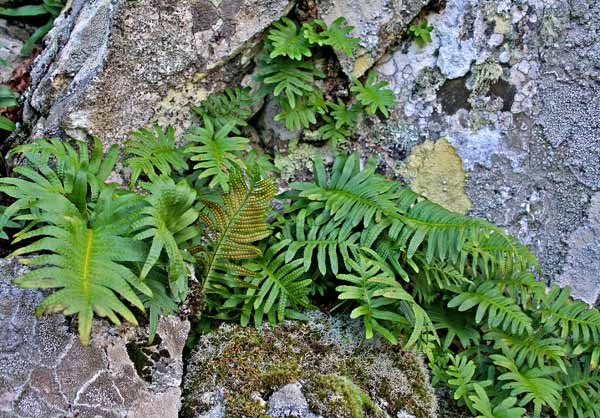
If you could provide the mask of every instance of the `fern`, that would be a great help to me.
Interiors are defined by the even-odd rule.
[[[600,372],[598,369],[590,370],[584,366],[579,366],[576,361],[569,364],[566,374],[561,374],[562,398],[560,412],[559,416],[571,418],[579,417],[584,418],[595,418],[600,417]]]
[[[308,287],[313,280],[307,278],[300,259],[288,263],[285,259],[285,253],[280,250],[286,245],[284,241],[271,246],[264,252],[263,256],[255,261],[244,263],[244,267],[250,275],[247,280],[249,287],[245,294],[241,320],[243,326],[247,324],[252,312],[256,326],[261,326],[264,316],[268,317],[271,323],[281,322],[287,319],[308,319],[297,310],[302,307],[307,308],[312,307],[308,300]]]
[[[309,43],[302,33],[299,33],[297,26],[292,20],[284,16],[281,21],[273,23],[274,28],[269,31],[268,40],[272,42],[273,49],[270,54],[271,59],[280,56],[286,56],[295,60],[300,60],[304,57],[309,57],[313,56],[309,47]]]
[[[229,173],[237,168],[245,168],[244,162],[239,155],[241,152],[247,150],[248,139],[243,137],[230,136],[236,121],[231,121],[219,129],[216,130],[211,120],[205,116],[203,128],[197,127],[193,128],[187,138],[191,142],[200,144],[187,147],[186,152],[192,155],[190,160],[199,162],[194,165],[194,169],[203,169],[198,179],[210,178],[209,188],[213,188],[218,185],[222,188],[224,192],[228,192],[229,188]]]
[[[107,187],[100,193],[93,218],[89,218],[65,197],[57,194],[39,200],[34,206],[43,212],[46,225],[18,235],[19,240],[43,237],[34,242],[13,252],[12,256],[28,254],[44,251],[49,253],[21,261],[26,264],[39,267],[16,279],[15,283],[23,287],[34,288],[59,288],[41,302],[36,312],[40,314],[46,312],[62,312],[66,315],[77,314],[79,332],[82,344],[87,345],[89,338],[94,313],[102,317],[107,317],[116,324],[121,324],[118,315],[135,325],[137,321],[134,315],[119,297],[144,312],[144,306],[134,289],[151,297],[152,291],[123,263],[144,261],[143,248],[126,235],[129,224],[116,219],[129,219],[128,214],[135,208],[136,200],[127,195],[115,195],[114,187]]]
[[[10,89],[9,87],[4,85],[0,85],[0,108],[18,106],[19,94]]]
[[[379,109],[387,118],[389,115],[388,107],[394,106],[395,98],[393,92],[389,89],[385,88],[389,83],[385,81],[375,83],[376,72],[371,71],[363,85],[358,79],[354,78],[353,81],[354,85],[351,87],[351,91],[357,93],[356,98],[362,105],[368,114],[375,114]]]
[[[148,311],[148,335],[149,333],[148,344],[151,345],[154,341],[158,326],[160,316],[167,316],[177,312],[178,306],[164,284],[169,279],[163,276],[159,270],[153,269],[144,282],[152,291],[152,296],[141,295],[141,298]]]
[[[439,306],[429,306],[427,310],[436,330],[446,330],[446,335],[441,348],[448,349],[454,340],[458,339],[463,348],[468,348],[479,343],[480,339],[480,334],[477,329],[471,326],[470,318],[453,310],[448,310],[438,305]]]
[[[326,123],[320,127],[317,131],[317,135],[323,140],[331,140],[334,147],[337,143],[346,139],[350,134],[348,130],[344,128],[336,126],[336,122],[331,117],[327,116],[323,116],[323,121]]]
[[[260,66],[255,76],[256,80],[262,83],[262,87],[259,91],[259,96],[264,96],[268,94],[273,94],[276,98],[283,94],[290,108],[295,108],[297,99],[314,91],[315,90],[314,81],[318,78],[324,78],[325,75],[315,67],[313,63],[286,59],[284,58],[274,58],[264,57],[259,61]]]
[[[348,108],[346,104],[345,105],[339,97],[337,103],[332,102],[328,102],[328,106],[332,108],[331,116],[335,119],[335,127],[339,129],[344,127],[351,129],[355,127],[357,123],[358,116],[360,111],[358,105],[353,105]]]
[[[143,210],[143,217],[135,224],[136,234],[134,238],[142,240],[151,238],[152,242],[146,259],[141,272],[141,279],[145,278],[158,261],[164,248],[169,258],[168,268],[169,282],[174,300],[181,301],[187,292],[187,284],[188,270],[184,263],[184,255],[180,248],[181,244],[194,238],[200,232],[192,225],[198,217],[198,212],[193,206],[196,194],[184,180],[177,185],[171,178],[161,177],[144,186],[151,192],[145,199],[148,205]]]
[[[526,412],[525,408],[516,407],[517,398],[513,397],[509,397],[503,400],[495,406],[491,402],[484,388],[480,384],[474,383],[473,388],[475,394],[468,396],[473,409],[481,414],[474,418],[522,418]]]
[[[285,100],[281,101],[282,111],[274,117],[274,121],[284,121],[287,129],[291,131],[297,130],[303,127],[308,128],[310,124],[313,124],[317,122],[314,108],[306,99],[302,98],[297,101],[293,107]]]
[[[312,44],[316,44],[320,46],[327,45],[342,51],[348,56],[352,56],[353,49],[358,48],[359,38],[350,37],[349,33],[355,28],[351,26],[343,26],[347,20],[343,17],[339,17],[332,22],[331,26],[327,27],[326,23],[320,19],[316,19],[308,23],[303,24],[303,33],[305,38]]]
[[[198,106],[192,108],[201,118],[208,117],[211,121],[217,130],[228,124],[231,121],[235,122],[231,132],[237,135],[241,134],[239,127],[243,127],[247,126],[247,121],[253,114],[252,108],[255,100],[250,96],[250,88],[226,88],[224,92],[212,94]]]
[[[493,282],[484,282],[478,285],[474,285],[470,291],[462,293],[456,296],[448,303],[448,307],[455,308],[462,312],[477,306],[477,311],[475,317],[475,321],[479,324],[487,315],[487,323],[490,328],[500,328],[504,330],[508,330],[517,335],[532,332],[531,318],[525,314],[515,302],[514,300],[502,295]]]
[[[233,261],[249,259],[260,256],[262,252],[259,248],[251,244],[270,235],[269,228],[265,220],[266,214],[275,191],[275,186],[271,178],[259,180],[252,177],[246,180],[238,169],[230,173],[230,178],[231,185],[229,193],[223,197],[223,204],[208,201],[204,203],[207,209],[206,213],[201,211],[200,216],[210,233],[206,237],[207,243],[198,247],[193,251],[203,268],[201,279],[201,285],[203,289],[213,282],[218,282],[222,275],[232,269],[240,273]],[[246,272],[245,268],[242,273]]]
[[[169,176],[173,170],[181,171],[187,167],[187,165],[180,149],[176,147],[174,135],[174,129],[170,126],[163,131],[160,126],[154,125],[154,132],[144,128],[129,133],[137,139],[128,141],[124,152],[135,155],[124,162],[132,169],[130,184],[132,188],[135,185],[142,172],[152,180],[159,174]]]
[[[409,28],[409,31],[414,38],[418,46],[422,48],[427,44],[432,42],[432,39],[430,33],[433,29],[428,23],[427,20],[424,20],[418,24],[411,25]]]
[[[510,391],[510,396],[516,396],[525,395],[518,404],[521,406],[533,401],[534,409],[534,417],[540,417],[544,406],[550,407],[553,411],[557,412],[559,408],[561,400],[560,390],[561,386],[549,377],[556,372],[556,368],[546,366],[524,371],[520,371],[513,360],[502,355],[495,354],[490,357],[495,364],[503,368],[509,370],[498,377],[499,381],[508,381],[502,387]]]

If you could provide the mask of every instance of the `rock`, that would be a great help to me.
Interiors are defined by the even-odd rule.
[[[404,410],[420,418],[437,416],[436,403],[427,372],[420,359],[410,352],[402,352],[380,339],[365,341],[361,322],[335,318],[313,312],[308,323],[290,322],[277,326],[264,325],[260,330],[225,323],[217,330],[201,337],[191,356],[184,383],[184,407],[181,417],[211,416],[206,414],[214,408],[214,404],[206,401],[215,393],[223,393],[226,418],[238,418],[252,416],[295,417],[304,418],[359,416],[368,413],[378,416],[394,416]]]
[[[470,209],[471,203],[464,190],[465,176],[461,159],[452,145],[445,138],[434,142],[429,140],[413,148],[411,153],[400,173],[408,183],[413,190],[425,196],[430,200],[456,212],[465,213]]]
[[[282,109],[277,99],[271,98],[266,104],[260,116],[258,126],[259,136],[263,147],[270,150],[279,150],[286,145],[285,142],[293,141],[299,139],[302,133],[302,128],[298,128],[294,132],[287,129],[283,120],[279,121],[274,120],[275,116],[280,113]]]
[[[91,134],[100,136],[106,143],[122,143],[128,132],[154,122],[173,124],[180,131],[190,124],[190,108],[206,97],[211,92],[239,82],[252,61],[253,49],[261,39],[263,30],[290,10],[291,0],[225,0],[220,2],[181,0],[157,4],[152,1],[100,0],[92,2],[74,0],[69,10],[61,15],[46,40],[47,47],[34,64],[32,87],[26,99],[24,121],[33,136],[66,134],[70,136],[83,138]]]
[[[0,65],[0,84],[6,83],[10,78],[14,68],[23,62],[24,58],[20,56],[20,51],[23,45],[30,35],[32,31],[27,27],[13,24],[9,24],[7,20],[0,18],[0,60],[4,61],[7,65]]]
[[[591,305],[595,305],[599,302],[600,290],[600,241],[598,238],[600,235],[600,193],[596,193],[592,198],[590,208],[588,212],[588,218],[586,223],[573,232],[568,242],[569,251],[567,256],[564,270],[558,281],[562,286],[569,285],[572,289],[572,295],[585,301]]]
[[[600,68],[595,64],[600,58],[600,40],[594,30],[600,22],[600,4],[584,2],[585,8],[566,2],[552,1],[550,9],[545,2],[528,1],[515,5],[509,1],[502,2],[450,0],[425,16],[432,27],[432,43],[419,49],[411,39],[404,39],[374,66],[380,79],[387,80],[398,98],[390,119],[361,127],[356,146],[366,155],[377,155],[380,167],[389,173],[402,175],[413,147],[435,138],[446,138],[460,155],[466,176],[464,189],[472,204],[469,214],[483,217],[507,229],[537,254],[541,262],[543,280],[568,284],[577,275],[590,296],[597,277],[594,262],[589,269],[579,267],[574,274],[573,266],[593,254],[574,231],[589,231],[590,223],[587,213],[592,196],[600,190],[600,130],[598,126]],[[447,175],[439,171],[431,184],[443,182]],[[576,17],[573,13],[573,6],[579,11]]]
[[[19,288],[11,284],[12,280],[27,271],[15,258],[0,260],[0,415],[18,418],[89,418],[100,416],[108,418],[144,417],[167,418],[178,417],[181,391],[180,386],[183,371],[182,354],[190,323],[171,317],[160,320],[156,345],[146,347],[144,330],[125,326],[115,328],[102,321],[95,321],[90,346],[82,347],[78,337],[62,315],[50,315],[35,319],[34,309],[44,296],[42,291]]]
[[[407,30],[410,22],[414,19],[424,6],[428,4],[428,0],[373,0],[362,2],[350,0],[323,0],[318,3],[318,16],[328,24],[340,17],[345,17],[349,26],[355,26],[350,35],[360,39],[360,49],[354,52],[354,57],[347,58],[342,52],[336,51],[338,57],[346,74],[358,77],[362,76],[373,64],[381,58],[392,44],[400,39]]]

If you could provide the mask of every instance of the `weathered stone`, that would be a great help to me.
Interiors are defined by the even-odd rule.
[[[414,147],[404,166],[400,169],[399,173],[406,180],[413,190],[425,196],[430,200],[456,212],[465,213],[470,209],[471,203],[464,190],[465,176],[460,156],[447,140],[443,139],[435,142],[429,140]]]
[[[250,416],[296,417],[303,418],[360,416],[371,412],[367,416],[394,416],[402,410],[409,412],[420,418],[437,416],[436,403],[426,370],[420,359],[411,353],[399,351],[380,339],[366,341],[360,322],[330,317],[314,311],[308,323],[290,322],[274,327],[267,325],[258,330],[224,323],[217,331],[201,336],[189,362],[184,384],[184,402],[183,417],[219,417],[223,407],[226,418],[238,418]]]
[[[420,48],[410,39],[404,40],[375,65],[381,79],[387,80],[398,98],[392,118],[382,123],[363,127],[357,146],[367,155],[377,153],[381,166],[389,173],[402,174],[403,161],[414,146],[428,139],[445,138],[456,148],[466,172],[465,190],[472,203],[471,214],[484,217],[516,235],[540,257],[544,278],[551,281],[573,282],[575,276],[589,290],[596,281],[595,267],[585,262],[593,253],[586,244],[574,244],[575,231],[589,231],[588,209],[591,196],[600,189],[600,130],[598,123],[600,70],[595,64],[600,58],[600,41],[595,30],[600,20],[600,4],[585,2],[575,15],[570,2],[552,1],[548,2],[526,1],[517,5],[510,1],[497,2],[485,0],[447,0],[444,6],[426,16],[432,28],[432,43]]]
[[[392,44],[400,39],[403,34],[407,31],[409,24],[429,1],[425,0],[373,0],[360,2],[351,0],[323,0],[318,5],[320,18],[330,25],[338,17],[345,17],[349,26],[355,26],[350,35],[360,39],[360,47],[349,59],[342,51],[335,51],[346,74],[361,77],[375,62],[381,58]]]
[[[263,29],[289,11],[292,5],[291,0],[228,0],[213,4],[207,1],[180,0],[172,2],[109,0],[88,1],[74,0],[70,8],[59,17],[46,41],[47,47],[34,64],[32,86],[26,100],[24,121],[31,131],[31,136],[66,134],[75,137],[85,137],[90,134],[98,135],[107,143],[122,142],[130,131],[154,122],[171,123],[180,131],[190,123],[190,107],[206,97],[208,93],[242,78],[246,69],[252,62],[252,48],[259,43]]]
[[[157,346],[145,347],[146,336],[144,330],[124,325],[117,329],[102,321],[95,321],[90,346],[82,347],[77,336],[70,328],[65,318],[59,315],[46,316],[36,319],[34,315],[35,308],[45,294],[41,291],[17,288],[10,281],[27,271],[16,259],[0,260],[0,416],[19,418],[65,418],[78,417],[129,418],[133,417],[156,418],[177,417],[180,404],[180,385],[183,371],[182,352],[190,325],[174,317],[161,318],[158,328]],[[140,376],[128,351],[148,351],[158,354],[146,359],[149,381]]]

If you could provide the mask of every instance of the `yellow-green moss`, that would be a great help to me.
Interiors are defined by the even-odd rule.
[[[471,202],[464,190],[465,176],[462,165],[462,160],[452,145],[445,139],[434,141],[428,140],[421,144],[414,147],[410,155],[403,165],[398,169],[398,173],[407,180],[412,189],[422,194],[432,201],[451,210],[461,213],[466,213],[471,206]]]

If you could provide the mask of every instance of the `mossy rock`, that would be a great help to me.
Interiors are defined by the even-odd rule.
[[[188,418],[222,416],[233,418],[297,417],[356,418],[396,417],[408,413],[420,418],[437,416],[437,403],[429,382],[429,376],[420,359],[413,352],[406,352],[382,340],[364,341],[361,328],[353,323],[315,313],[308,323],[290,322],[277,326],[266,325],[262,329],[246,328],[225,323],[216,331],[201,337],[193,353],[185,379],[183,416]],[[297,393],[299,400],[291,400],[290,408],[274,408],[274,397],[281,403],[282,392]],[[216,410],[222,410],[221,415],[207,412]]]

